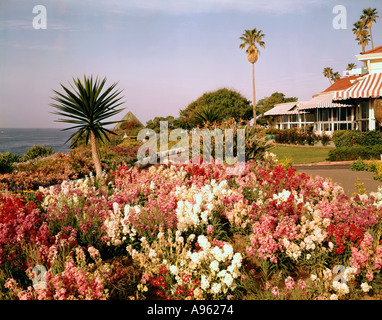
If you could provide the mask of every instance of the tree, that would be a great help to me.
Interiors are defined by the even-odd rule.
[[[84,76],[83,82],[78,78],[73,80],[74,85],[71,84],[72,91],[60,84],[65,93],[61,93],[55,90],[53,90],[57,96],[51,98],[57,102],[49,104],[60,111],[53,112],[53,113],[67,118],[63,119],[58,119],[57,122],[62,122],[74,124],[74,126],[62,130],[76,129],[76,132],[69,138],[67,142],[72,139],[72,145],[75,145],[80,138],[85,136],[87,144],[90,138],[91,149],[97,177],[101,179],[102,173],[102,169],[98,147],[98,142],[104,142],[104,136],[109,142],[110,140],[106,133],[115,134],[115,133],[105,128],[105,126],[121,122],[122,121],[104,121],[120,112],[125,108],[115,109],[122,104],[120,95],[121,91],[117,90],[113,91],[118,83],[114,83],[103,91],[106,81],[105,77],[101,82],[97,77],[94,82],[92,76],[88,77]]]
[[[174,128],[174,120],[175,120],[173,116],[168,116],[166,117],[156,117],[153,119],[146,122],[146,128],[152,129],[153,130],[158,133],[160,132],[160,121],[167,121],[169,130]]]
[[[277,104],[290,102],[294,102],[298,101],[298,97],[285,97],[285,94],[277,92],[274,92],[268,97],[259,100],[256,106],[256,108],[257,112],[261,115],[258,120],[258,124],[264,125],[268,122],[272,122],[274,117],[270,116],[264,117],[264,113],[271,109]]]
[[[362,48],[362,52],[365,52],[365,48],[369,43],[370,39],[369,37],[369,33],[367,29],[362,21],[358,21],[352,25],[355,27],[352,30],[356,37],[357,44],[361,46]]]
[[[323,71],[323,73],[324,77],[328,78],[330,82],[331,85],[332,83],[332,81],[333,69],[329,67],[325,67]]]
[[[351,70],[356,68],[357,67],[355,63],[349,63],[346,70]]]
[[[334,84],[333,83],[341,78],[339,72],[334,72],[332,68],[328,67],[326,67],[325,69],[324,67],[323,73],[324,77],[328,78],[330,82],[330,84]]]
[[[196,100],[192,102],[184,109],[179,111],[180,117],[174,121],[184,129],[189,129],[194,127],[200,123],[200,118],[198,119],[197,115],[199,111],[206,107],[210,108],[215,113],[219,113],[221,120],[229,120],[233,118],[237,121],[244,120],[250,120],[252,117],[252,109],[251,102],[244,97],[239,92],[225,88],[214,91],[205,93]]]
[[[239,39],[243,41],[239,47],[241,50],[247,47],[246,51],[248,60],[252,65],[252,76],[253,98],[253,110],[254,126],[256,126],[256,106],[255,83],[255,77],[254,64],[257,62],[260,51],[256,45],[265,48],[265,43],[262,39],[264,38],[265,34],[263,34],[261,30],[254,29],[252,30],[245,30],[244,34]]]
[[[378,13],[376,8],[372,9],[373,8],[363,9],[363,13],[360,18],[364,26],[365,26],[369,29],[372,48],[374,49],[373,39],[372,35],[372,31],[371,28],[373,23],[376,23],[376,18],[379,18]]]
[[[341,78],[340,74],[338,73],[340,72],[333,72],[332,77],[331,75],[331,79],[334,83],[335,82]]]

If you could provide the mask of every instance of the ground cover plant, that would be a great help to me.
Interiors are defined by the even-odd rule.
[[[369,195],[346,196],[341,187],[321,178],[312,178],[280,165],[274,155],[265,152],[261,160],[255,159],[247,162],[241,176],[228,176],[226,165],[215,163],[157,165],[144,169],[132,168],[125,164],[105,176],[106,185],[99,186],[93,176],[33,192],[16,195],[7,192],[0,195],[0,294],[2,299],[360,299],[370,296],[379,299],[382,287],[381,268],[382,264],[381,223],[382,190]]]

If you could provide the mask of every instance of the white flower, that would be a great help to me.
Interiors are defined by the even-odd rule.
[[[317,275],[313,274],[310,276],[310,278],[313,282],[314,281],[317,279]]]
[[[210,267],[211,271],[215,272],[219,271],[219,265],[218,261],[215,260],[210,263]]]
[[[338,300],[338,296],[336,294],[332,294],[330,297],[330,300]]]
[[[149,253],[148,257],[149,255],[149,258],[155,258],[157,255],[156,251],[154,249],[150,249]]]
[[[201,278],[201,289],[204,290],[208,289],[210,285],[208,280],[206,276],[204,275],[202,275]]]
[[[211,291],[215,294],[216,294],[220,293],[221,289],[221,284],[219,283],[214,283],[211,287]]]
[[[228,273],[227,272],[225,276],[222,280],[222,282],[226,284],[229,288],[232,285],[233,279],[232,275]]]
[[[171,273],[174,275],[178,274],[178,270],[179,271],[177,266],[173,265],[171,265],[169,269],[170,270],[170,274]]]
[[[307,261],[308,260],[311,258],[311,254],[307,254],[306,257]]]
[[[373,287],[371,286],[366,282],[363,282],[361,285],[362,290],[366,293],[370,291],[369,290]]]

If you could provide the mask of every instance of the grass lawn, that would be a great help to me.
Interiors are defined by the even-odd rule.
[[[313,163],[327,161],[329,151],[335,147],[321,147],[307,146],[285,145],[277,145],[270,151],[273,153],[281,160],[287,159],[291,159],[293,164],[298,164]]]

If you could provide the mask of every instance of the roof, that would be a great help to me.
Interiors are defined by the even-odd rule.
[[[343,78],[340,79],[336,81],[329,87],[325,90],[322,92],[326,92],[339,91],[344,90],[350,87],[354,84],[354,80],[362,76],[358,75],[354,75],[356,76],[351,76]]]
[[[287,103],[277,104],[270,110],[264,113],[264,116],[279,115],[297,114],[298,113],[298,109],[293,109],[297,104],[297,102],[289,102]]]
[[[306,102],[300,102],[299,105],[299,109],[302,110],[320,108],[330,108],[345,107],[349,105],[347,105],[339,103],[333,103],[332,101],[334,97],[334,93],[333,92],[329,92],[329,93],[318,95],[316,96],[312,99]]]
[[[382,97],[382,73],[376,73],[370,74],[365,76],[352,86],[346,90],[336,93],[335,96],[336,99],[364,98],[368,98],[370,97],[375,98]]]
[[[382,53],[382,46],[378,46],[380,47],[377,47],[373,49],[369,50],[365,52],[361,52],[361,54],[369,54],[378,53]]]

